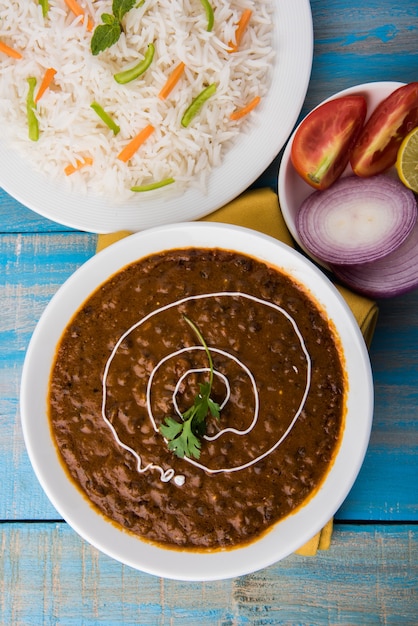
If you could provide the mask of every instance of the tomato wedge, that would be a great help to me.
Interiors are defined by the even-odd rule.
[[[378,174],[383,172],[395,164],[398,150],[402,141],[409,132],[418,125],[418,82],[413,82],[398,88],[380,103],[372,113],[359,136],[351,154],[350,162],[354,173],[359,176],[366,177]]]
[[[350,96],[342,96],[326,102],[315,109],[302,121],[295,134],[291,149],[291,160],[296,171],[308,184],[317,189],[322,190],[326,189],[341,175],[348,163],[352,149],[363,126],[367,111],[367,104],[365,98],[359,94]]]

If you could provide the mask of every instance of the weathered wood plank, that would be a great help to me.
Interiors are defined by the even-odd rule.
[[[0,238],[0,265],[3,269],[1,274],[0,293],[3,305],[2,330],[0,334],[0,347],[2,374],[0,402],[4,436],[0,441],[0,460],[5,470],[3,496],[0,502],[1,519],[56,518],[56,514],[44,497],[32,474],[25,452],[20,429],[18,406],[18,394],[21,368],[27,344],[38,319],[49,300],[61,284],[77,267],[94,253],[94,235],[68,233],[67,234],[4,236]],[[418,405],[417,401],[418,379],[417,319],[418,292],[414,292],[383,304],[375,337],[372,345],[371,356],[375,372],[376,398],[375,421],[369,450],[360,476],[338,515],[342,519],[417,519],[418,509],[416,494],[418,471]]]
[[[0,187],[0,232],[7,233],[42,232],[58,232],[70,230],[66,227],[45,218],[32,211],[10,196],[5,190]]]
[[[51,298],[63,282],[86,260],[95,252],[95,237],[90,235],[67,233],[60,235],[0,235],[0,291],[1,313],[0,344],[0,425],[2,433],[0,440],[0,466],[2,470],[2,487],[0,491],[0,519],[57,518],[57,514],[46,498],[35,477],[26,454],[21,430],[19,410],[19,391],[21,371],[27,346],[37,321]]]
[[[26,348],[35,325],[47,303],[60,285],[77,267],[94,253],[95,236],[73,233],[56,234],[5,236],[0,237],[0,266],[2,270],[0,284],[0,296],[2,304],[2,329],[0,333],[0,411],[3,435],[0,441],[0,466],[5,468],[2,493],[0,500],[0,519],[56,519],[57,515],[43,494],[31,469],[24,447],[20,426],[18,403],[20,374]],[[374,424],[370,445],[362,471],[346,501],[336,516],[340,519],[395,520],[412,520],[418,517],[417,479],[418,449],[417,423],[418,419],[418,335],[417,323],[418,291],[382,304],[378,326],[371,350],[371,357],[375,375],[376,405]]]
[[[367,515],[361,519],[388,520],[418,520],[418,308],[418,290],[399,297],[379,302],[379,319],[370,352],[375,386],[375,402],[374,421],[368,453],[358,479],[338,514],[339,519],[356,519],[356,512],[360,510]],[[376,496],[380,505],[375,508]],[[379,497],[375,490],[379,483]]]
[[[392,527],[388,530],[382,526],[336,528],[331,549],[314,557],[300,557],[293,555],[271,567],[251,575],[223,582],[189,583],[161,579],[141,573],[114,561],[82,541],[66,524],[5,524],[0,527],[2,554],[0,569],[1,590],[0,619],[1,624],[43,625],[42,624],[123,626],[127,624],[155,625],[208,626],[279,624],[381,624],[399,626],[416,624],[418,594],[417,590],[418,534],[416,527]]]
[[[336,0],[311,0],[311,6],[314,29],[314,54],[311,80],[301,115],[305,114],[324,99],[341,90],[360,83],[379,81],[394,81],[409,82],[417,80],[418,62],[416,51],[416,41],[418,29],[418,12],[417,3],[412,1],[404,2],[396,6],[389,0],[372,0],[366,3],[359,0],[347,3]]]

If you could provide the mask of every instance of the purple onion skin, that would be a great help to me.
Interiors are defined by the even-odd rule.
[[[386,256],[373,262],[369,263],[346,266],[342,265],[332,265],[330,268],[337,278],[348,287],[357,292],[374,299],[386,299],[404,294],[418,288],[418,221],[408,237],[397,249]]]

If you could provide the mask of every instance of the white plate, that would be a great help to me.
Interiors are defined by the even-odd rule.
[[[257,111],[257,122],[248,133],[242,135],[224,157],[222,166],[213,170],[210,177],[207,195],[196,189],[187,190],[181,197],[174,197],[169,194],[147,192],[147,200],[141,193],[141,208],[135,198],[121,204],[114,204],[106,198],[88,197],[67,192],[63,183],[51,181],[30,166],[0,138],[0,185],[13,197],[32,210],[54,221],[77,229],[100,233],[122,230],[135,231],[167,223],[197,219],[215,210],[234,198],[251,185],[262,173],[280,151],[293,128],[304,101],[311,72],[313,48],[313,30],[309,0],[283,0],[274,3],[274,45],[276,53],[272,82],[267,95]]]
[[[283,216],[290,232],[295,240],[304,251],[313,259],[324,267],[327,265],[315,257],[303,246],[299,238],[295,224],[296,216],[301,205],[305,198],[316,190],[308,185],[297,173],[292,164],[290,157],[292,143],[297,127],[288,142],[284,151],[280,166],[278,178],[278,192],[280,205]],[[396,89],[404,84],[399,82],[376,82],[362,84],[351,87],[339,92],[328,98],[324,102],[340,97],[348,95],[362,95],[366,98],[367,106],[367,113],[366,120],[369,118],[372,112],[380,102]],[[349,164],[342,176],[346,176],[353,173]]]
[[[313,536],[334,514],[348,494],[361,467],[369,440],[373,409],[373,385],[368,353],[358,326],[347,304],[324,274],[302,255],[275,239],[248,229],[228,225],[193,222],[157,227],[133,235],[109,247],[93,257],[71,276],[49,303],[37,326],[30,343],[24,365],[21,386],[21,416],[25,441],[32,465],[43,488],[60,515],[86,540],[103,552],[125,564],[151,574],[181,580],[217,580],[243,575],[270,565],[293,552]],[[321,487],[305,506],[279,523],[259,540],[242,548],[205,554],[159,548],[123,531],[96,512],[70,480],[59,459],[52,440],[47,413],[47,400],[50,372],[58,342],[73,314],[98,285],[127,264],[154,252],[188,246],[233,249],[264,260],[283,270],[301,283],[305,284],[333,321],[343,346],[348,382],[347,413],[344,431],[337,457]]]

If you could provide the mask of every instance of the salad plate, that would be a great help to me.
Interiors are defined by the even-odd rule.
[[[319,264],[326,268],[327,266],[325,262],[314,257],[306,248],[301,241],[296,228],[296,217],[302,202],[316,190],[306,183],[297,173],[291,161],[292,142],[298,128],[303,123],[303,119],[291,136],[284,151],[280,166],[278,177],[278,193],[281,210],[288,229],[297,243],[306,254]],[[378,82],[366,83],[350,87],[335,94],[320,103],[317,108],[326,102],[340,97],[352,95],[361,95],[365,97],[367,104],[366,122],[378,104],[404,83],[385,81]],[[353,173],[349,163],[341,176],[347,176]]]
[[[118,230],[136,231],[168,223],[197,219],[210,213],[233,199],[245,190],[259,177],[281,150],[293,128],[303,104],[309,81],[312,63],[313,47],[313,31],[310,5],[307,0],[284,0],[280,3],[273,3],[273,46],[275,54],[268,91],[254,113],[247,132],[243,132],[225,153],[221,164],[210,172],[206,191],[196,187],[188,187],[180,195],[169,187],[135,195],[127,200],[114,201],[107,197],[81,193],[70,188],[67,181],[45,176],[19,154],[4,137],[0,138],[0,185],[5,191],[22,204],[42,216],[69,227],[89,232],[106,233]]]

